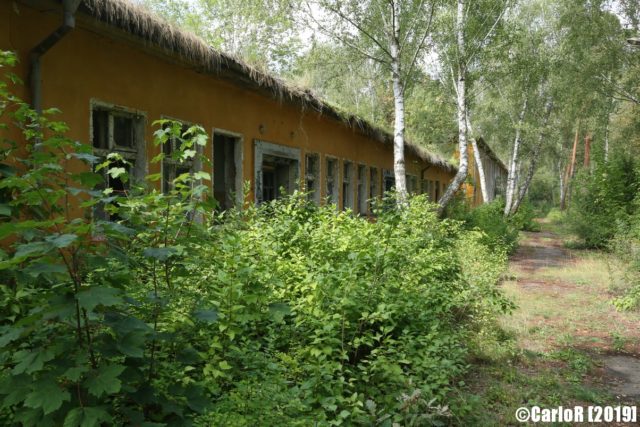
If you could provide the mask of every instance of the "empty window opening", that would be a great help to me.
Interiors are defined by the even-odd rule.
[[[257,203],[274,200],[294,191],[299,187],[300,165],[300,150],[296,148],[288,147],[261,141],[255,141],[255,195]]]
[[[429,198],[430,200],[429,191],[429,182],[426,180],[421,180],[420,185],[420,193],[426,195],[428,200]]]
[[[296,180],[295,171],[298,166],[295,160],[269,155],[263,157],[262,169],[263,173],[263,192],[262,201],[271,201],[291,193],[295,190]]]
[[[391,191],[395,189],[395,177],[392,171],[384,169],[383,174],[383,189],[385,193]]]
[[[337,205],[338,203],[338,192],[336,179],[337,173],[337,168],[338,164],[337,159],[327,158],[326,161],[326,166],[327,170],[326,177],[326,192],[327,202]]]
[[[126,196],[131,186],[131,182],[143,178],[146,173],[146,163],[144,141],[144,117],[139,114],[126,111],[120,108],[96,104],[92,104],[91,125],[91,136],[94,155],[99,158],[99,162],[103,162],[110,153],[117,153],[123,160],[112,163],[103,173],[104,182],[96,187],[101,190],[111,188],[114,196]],[[93,213],[95,218],[105,220],[115,220],[113,216],[105,212],[104,206],[99,204],[94,207]],[[108,174],[108,169],[119,167],[126,169],[127,180],[123,175],[114,178]]]
[[[358,165],[357,180],[357,203],[358,213],[365,215],[367,214],[367,192],[366,188],[367,180],[366,166],[362,165]]]
[[[214,197],[222,210],[230,209],[237,205],[243,196],[242,191],[242,159],[241,155],[242,143],[241,137],[219,131],[214,131],[213,140],[213,185]]]
[[[440,181],[435,181],[435,190],[434,201],[437,202],[440,200]]]
[[[417,181],[417,177],[412,175],[406,175],[406,179],[407,191],[408,194],[416,194],[418,191]]]
[[[319,155],[315,154],[306,154],[305,159],[305,189],[308,199],[319,205],[320,203],[320,162]]]
[[[353,164],[348,161],[343,161],[343,171],[342,202],[342,206],[343,210],[351,209],[352,211],[354,208],[353,173]]]
[[[369,177],[369,206],[370,212],[373,212],[373,206],[375,202],[379,195],[379,180],[378,169],[374,167],[371,167]]]

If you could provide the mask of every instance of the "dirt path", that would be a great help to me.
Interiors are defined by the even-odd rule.
[[[520,346],[525,350],[547,354],[560,351],[574,351],[586,355],[593,365],[583,370],[582,382],[595,388],[603,388],[620,402],[640,404],[640,318],[637,313],[623,313],[616,311],[611,302],[615,296],[611,288],[611,272],[613,267],[609,255],[599,252],[569,250],[564,247],[565,238],[548,226],[542,223],[544,231],[537,233],[524,233],[520,246],[510,263],[511,280],[505,286],[506,290],[517,302],[519,309],[514,313],[513,318]]]

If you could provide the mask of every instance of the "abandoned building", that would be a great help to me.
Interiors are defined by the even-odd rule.
[[[498,156],[490,148],[483,138],[478,138],[477,142],[484,171],[488,197],[488,201],[492,201],[497,197],[505,194],[508,169]],[[474,155],[472,146],[470,144],[468,148],[469,162],[469,175],[471,182],[466,189],[466,196],[473,206],[477,206],[483,203],[483,198],[480,186],[480,175]]]
[[[14,72],[26,82],[19,96],[32,102],[36,109],[56,107],[63,113],[58,117],[70,126],[69,137],[92,144],[96,155],[118,152],[132,164],[130,172],[134,180],[149,174],[163,174],[159,188],[167,190],[175,176],[195,168],[208,167],[212,177],[212,193],[223,208],[243,203],[243,182],[250,181],[249,199],[258,203],[279,197],[282,188],[289,192],[301,187],[308,190],[311,198],[318,203],[329,202],[361,214],[367,214],[370,206],[368,201],[393,187],[393,148],[390,134],[355,116],[339,111],[307,91],[291,87],[274,77],[259,71],[226,54],[216,51],[194,35],[177,29],[144,9],[126,0],[16,0],[0,2],[0,48],[18,53],[19,63]],[[210,166],[175,162],[167,157],[160,163],[148,162],[163,150],[168,154],[176,148],[170,142],[159,148],[153,144],[154,120],[163,118],[178,120],[186,125],[199,124],[210,136],[203,153],[210,161]],[[414,193],[425,193],[436,202],[456,172],[455,166],[409,142],[405,152],[408,190]]]

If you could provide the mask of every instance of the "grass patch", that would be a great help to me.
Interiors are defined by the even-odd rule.
[[[563,241],[572,241],[573,237],[564,223],[562,214],[553,210],[540,223],[544,236],[522,233],[521,245],[511,263],[509,271],[503,275],[503,291],[518,306],[514,312],[499,319],[496,332],[485,335],[483,343],[475,346],[474,374],[458,397],[460,407],[469,408],[470,415],[464,420],[464,425],[517,425],[514,415],[518,407],[538,405],[542,407],[613,404],[617,399],[607,391],[603,382],[602,355],[614,352],[638,353],[640,349],[640,314],[636,312],[618,312],[612,304],[611,281],[611,254],[599,251],[569,250],[563,247]]]

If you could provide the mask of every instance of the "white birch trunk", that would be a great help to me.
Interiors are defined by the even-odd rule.
[[[470,138],[472,145],[474,156],[475,165],[478,172],[483,203],[487,203],[490,202],[487,188],[487,184],[484,166],[482,162],[482,157],[475,136],[473,136],[473,131],[471,125],[467,112],[466,124],[468,132],[472,135]]]
[[[466,95],[465,90],[466,64],[464,31],[465,23],[465,18],[464,14],[465,0],[457,0],[457,7],[456,28],[458,56],[458,74],[456,84],[457,106],[458,136],[459,165],[458,170],[454,178],[439,201],[438,213],[441,215],[446,207],[467,177],[468,167],[467,137],[466,116]]]
[[[510,213],[514,199],[514,195],[516,188],[517,175],[518,171],[517,170],[519,158],[519,151],[521,143],[521,130],[529,99],[525,98],[522,109],[519,115],[511,158],[508,173],[504,214],[506,217]]]
[[[394,104],[394,112],[395,116],[394,125],[394,165],[395,185],[399,203],[404,203],[407,197],[406,176],[404,149],[404,133],[405,129],[404,116],[404,87],[401,79],[399,33],[400,0],[393,0],[392,34],[390,46],[392,79],[393,84]]]
[[[537,162],[539,158],[541,149],[544,142],[546,129],[552,108],[552,103],[548,102],[546,106],[543,126],[540,132],[538,142],[534,148],[528,172],[524,182],[521,187],[517,198],[511,208],[510,214],[513,215],[517,212],[526,194],[531,183],[537,167]]]

